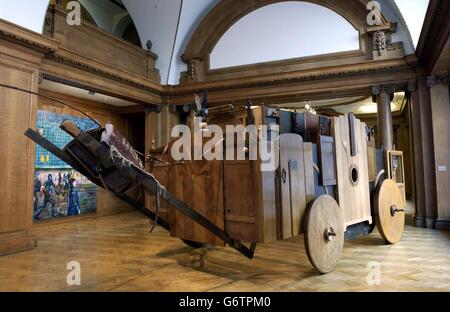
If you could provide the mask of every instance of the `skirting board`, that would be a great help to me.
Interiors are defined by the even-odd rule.
[[[37,243],[36,238],[22,232],[22,233],[15,235],[16,234],[4,238],[0,238],[0,256],[11,254],[24,251],[30,250],[36,247]]]

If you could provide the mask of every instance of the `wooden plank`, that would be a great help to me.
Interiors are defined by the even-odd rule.
[[[370,195],[369,184],[369,176],[368,157],[366,152],[367,150],[366,127],[365,123],[361,122],[360,129],[360,147],[359,149],[361,154],[362,160],[361,167],[362,177],[361,182],[362,182],[361,186],[362,190],[362,210],[361,217],[372,223],[371,199]]]
[[[281,214],[282,238],[286,239],[300,234],[301,230],[302,217],[306,208],[307,203],[305,185],[304,155],[302,138],[298,135],[294,134],[285,134],[280,137],[280,166],[282,174],[281,185]]]
[[[332,186],[336,185],[336,177],[334,147],[334,141],[333,137],[325,136],[320,136],[319,141],[318,149],[320,169],[320,181],[321,185],[328,186]]]
[[[275,241],[277,238],[277,224],[276,209],[277,205],[276,198],[276,177],[275,172],[269,172],[258,170],[257,173],[259,185],[259,215],[260,239],[261,242],[266,243]]]
[[[357,129],[357,123],[354,113],[349,113],[348,116],[349,125],[350,145],[351,156],[353,157],[357,156],[358,152],[357,148],[358,136],[359,131]]]
[[[350,200],[347,193],[345,187],[347,182],[344,178],[344,173],[346,170],[347,161],[346,160],[346,151],[345,147],[347,143],[346,144],[345,137],[345,129],[342,135],[341,132],[341,122],[342,116],[334,117],[333,120],[332,134],[335,140],[335,152],[337,180],[336,193],[337,200],[343,212],[344,220],[348,219],[347,212],[345,206]]]
[[[255,242],[259,241],[259,230],[257,221],[259,207],[258,202],[258,188],[257,177],[254,172],[253,161],[241,161],[237,162],[231,161],[225,161],[224,168],[224,187],[225,209],[225,227],[227,232],[231,238],[251,242]]]
[[[316,198],[315,193],[314,172],[313,149],[312,143],[304,143],[304,162],[305,182],[306,198],[307,203],[309,203]]]
[[[351,157],[350,138],[350,131],[347,116],[341,116],[333,118],[333,135],[335,139],[336,155],[337,191],[337,200],[344,213],[344,222],[346,226],[355,224],[366,221],[372,222],[370,206],[369,182],[367,152],[366,154],[367,146],[365,136],[365,124],[360,122],[359,120],[355,120],[356,157]]]
[[[220,228],[224,230],[223,183],[222,166],[220,161],[191,161],[174,168],[174,176],[178,181],[171,187],[175,189],[174,194],[195,210]],[[171,231],[171,235],[182,239],[217,245],[224,245],[223,241],[211,233],[203,227],[173,208],[171,208],[170,217]]]

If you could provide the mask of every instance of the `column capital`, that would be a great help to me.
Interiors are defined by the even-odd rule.
[[[378,95],[382,93],[383,92],[387,92],[385,93],[391,94],[395,92],[395,86],[393,85],[374,85],[376,86],[372,86],[372,94],[374,95]]]
[[[393,95],[395,91],[395,86],[391,85],[374,85],[376,86],[372,86],[372,98],[374,103],[378,102],[377,101],[377,97],[382,93],[387,93],[389,96],[390,94],[391,102],[393,99]]]
[[[450,85],[450,76],[430,76],[426,78],[427,84],[427,86],[430,88],[434,87],[436,85],[446,85],[446,86]]]

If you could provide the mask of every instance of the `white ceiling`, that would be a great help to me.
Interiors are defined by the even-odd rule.
[[[297,1],[287,1],[270,5],[256,10],[245,16],[235,23],[221,38],[211,53],[209,66],[213,69],[290,59],[336,52],[360,50],[359,32],[343,17],[330,9],[316,4]],[[333,32],[328,31],[333,28]]]
[[[159,57],[156,66],[160,71],[162,84],[178,84],[180,71],[186,71],[186,65],[182,63],[180,57],[191,35],[204,17],[221,0],[121,0],[128,10],[138,30],[144,48],[148,39],[153,42],[153,50]],[[394,41],[404,41],[405,51],[409,54],[414,53],[414,43],[417,39],[422,26],[428,0],[378,0],[381,4],[383,13],[387,16],[390,21],[398,23],[398,32],[393,36]],[[22,1],[0,0],[0,17],[37,32],[41,32],[46,9],[49,1],[45,0]],[[100,0],[83,0],[83,2],[90,1],[100,7]],[[408,24],[411,25],[408,31]],[[410,33],[413,35],[413,40]]]
[[[430,0],[395,0],[395,2],[400,11],[403,18],[407,26],[415,47],[417,47],[425,17],[429,1]]]
[[[277,105],[273,105],[284,109],[301,111],[305,111],[305,106],[309,105],[313,111],[321,108],[330,108],[341,114],[353,113],[358,115],[371,114],[377,114],[377,104],[373,102],[372,97],[363,98],[359,97],[349,97],[347,98],[341,98],[329,99],[310,101],[287,103]],[[392,112],[400,112],[404,107],[404,102],[405,92],[397,92],[394,96],[391,106]]]
[[[127,8],[138,30],[143,45],[145,48],[147,40],[151,40],[153,44],[153,51],[159,56],[156,65],[160,71],[162,84],[178,84],[180,72],[187,70],[186,65],[182,63],[181,58],[183,51],[186,46],[191,35],[203,18],[220,0],[123,0],[122,2]]]

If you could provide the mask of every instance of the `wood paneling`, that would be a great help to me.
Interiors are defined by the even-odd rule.
[[[450,118],[450,110],[449,87],[445,85],[435,85],[430,89],[431,99],[431,103],[433,126],[433,137],[436,178],[437,204],[438,215],[437,227],[444,227],[449,228],[450,216],[450,130],[450,126],[449,122]]]
[[[305,179],[306,201],[308,204],[310,203],[316,198],[314,176],[314,168],[313,147],[312,143],[304,143],[304,163]]]
[[[223,181],[223,174],[222,163],[219,161],[189,161],[175,168],[176,172],[173,177],[177,180],[175,185],[176,189],[174,193],[177,197],[217,226],[222,229],[225,229],[224,214]],[[170,207],[169,209],[171,229],[171,235],[180,238],[193,241],[223,246],[224,242],[203,227],[174,208]]]
[[[65,12],[55,8],[53,37],[61,42],[60,49],[65,50],[88,59],[96,61],[110,66],[159,83],[160,78],[154,67],[156,59],[156,55],[115,36],[92,25],[83,22],[81,26],[73,27],[67,24],[67,16]]]
[[[230,237],[236,239],[249,242],[259,242],[258,213],[258,176],[255,172],[253,161],[246,161],[226,161],[224,164],[224,188],[225,210],[225,228]]]
[[[257,174],[260,181],[259,188],[259,208],[260,206],[259,216],[260,238],[261,242],[271,242],[277,240],[277,218],[276,213],[277,205],[276,182],[277,180],[275,172],[271,171],[258,171]]]
[[[0,171],[0,254],[8,253],[33,248],[34,240],[32,234],[33,191],[34,145],[23,134],[29,127],[33,127],[35,123],[36,96],[7,89],[0,88],[0,141],[2,153]],[[4,50],[0,42],[0,83],[12,85],[28,90],[37,92],[38,72],[36,67],[24,60],[19,60],[6,55],[9,51]],[[29,59],[35,61],[36,55]]]

